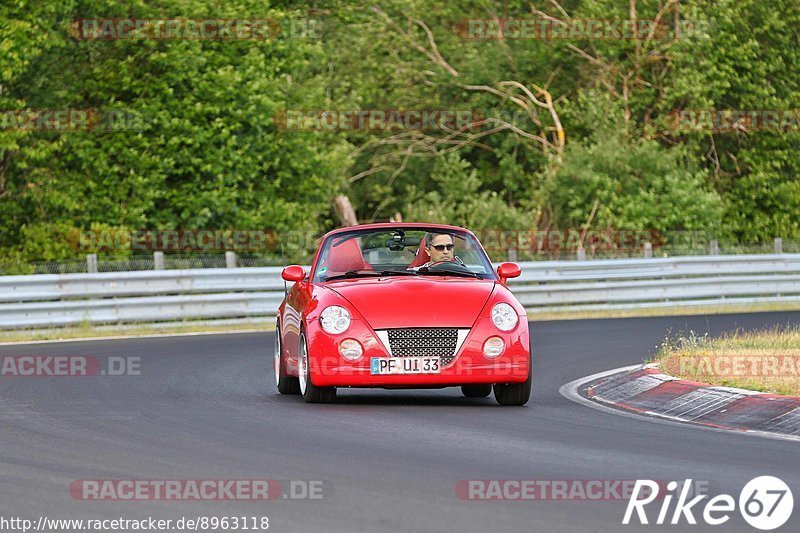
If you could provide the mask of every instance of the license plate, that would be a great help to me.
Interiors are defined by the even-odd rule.
[[[385,358],[373,357],[371,360],[371,375],[404,374],[437,374],[441,373],[441,361],[439,357],[399,357]]]

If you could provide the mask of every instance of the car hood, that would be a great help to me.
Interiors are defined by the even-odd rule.
[[[325,284],[327,288],[337,293],[356,308],[373,329],[413,327],[453,327],[466,328],[471,327],[494,289],[495,281],[461,278],[428,276],[424,277],[394,277],[344,280]]]

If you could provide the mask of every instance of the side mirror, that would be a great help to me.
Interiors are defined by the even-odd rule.
[[[296,282],[300,282],[305,278],[306,274],[305,270],[301,266],[297,265],[286,266],[282,271],[282,277],[285,281]]]
[[[510,278],[515,278],[521,275],[521,269],[516,263],[508,262],[504,262],[499,265],[497,269],[497,273],[500,278],[500,282],[504,285],[506,284],[506,280]]]

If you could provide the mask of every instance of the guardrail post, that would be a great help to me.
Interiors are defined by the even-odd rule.
[[[153,255],[154,259],[154,270],[164,270],[164,255],[163,251],[154,251]]]
[[[647,242],[645,243],[644,244],[644,258],[651,258],[653,257],[652,244],[653,243]]]
[[[87,254],[86,258],[87,262],[87,273],[97,273],[98,271],[97,254]]]
[[[718,241],[716,240],[711,240],[709,244],[710,244],[710,255],[714,256],[719,255],[719,248]]]
[[[776,254],[781,254],[783,253],[782,246],[782,238],[775,238],[774,243],[774,249]]]
[[[577,250],[577,259],[578,261],[582,261],[586,260],[586,252],[584,248],[580,246]]]
[[[226,264],[226,268],[235,268],[237,267],[236,262],[236,255],[234,251],[226,251],[225,254]]]

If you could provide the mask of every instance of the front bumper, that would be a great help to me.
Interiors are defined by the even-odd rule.
[[[391,357],[383,345],[369,328],[355,327],[341,335],[331,335],[312,325],[308,333],[311,380],[316,386],[357,387],[396,387],[455,386],[469,384],[519,383],[527,380],[531,370],[528,325],[523,319],[513,331],[504,333],[483,323],[474,325],[452,361],[437,374],[406,374],[372,375],[370,369],[370,358],[375,357]],[[338,355],[338,344],[345,338],[357,339],[364,348],[364,355],[358,361],[350,362]],[[483,356],[483,343],[491,336],[502,337],[506,347],[503,353],[494,360]]]

